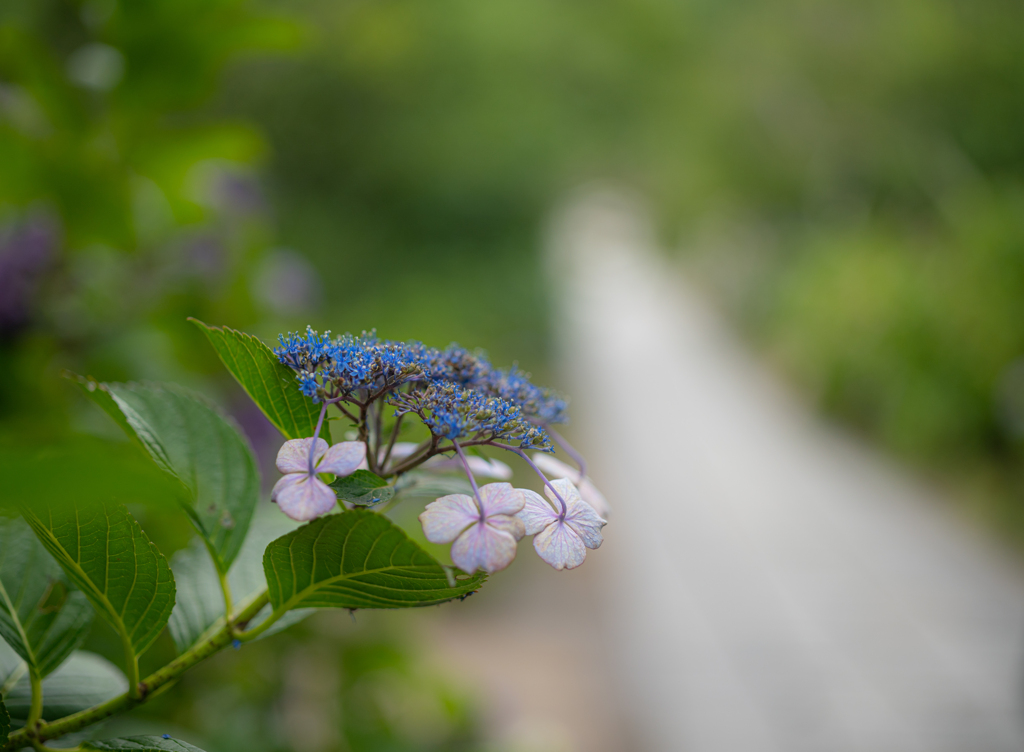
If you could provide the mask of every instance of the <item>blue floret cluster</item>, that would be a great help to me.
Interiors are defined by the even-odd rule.
[[[279,337],[280,345],[273,350],[281,362],[295,370],[301,391],[315,402],[327,400],[365,403],[381,399],[396,407],[399,414],[416,413],[435,436],[454,440],[487,437],[518,442],[522,448],[549,448],[548,436],[538,424],[561,423],[567,420],[567,402],[552,390],[532,384],[527,374],[517,368],[495,369],[481,351],[471,351],[454,344],[441,351],[418,342],[399,342],[377,338],[375,332],[334,336],[307,328],[305,333],[290,333]]]

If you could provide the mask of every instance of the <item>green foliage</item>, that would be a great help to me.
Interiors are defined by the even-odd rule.
[[[266,550],[264,564],[271,604],[276,612],[305,607],[376,608],[397,608],[432,605],[463,596],[478,589],[487,578],[483,573],[453,576],[387,518],[369,511],[353,510],[313,521],[273,542]]]
[[[319,409],[299,391],[293,371],[279,362],[269,347],[253,336],[225,327],[212,327],[198,320],[190,319],[207,337],[228,370],[271,422],[289,439],[307,438],[314,435]]]
[[[175,584],[167,561],[150,541],[136,521],[123,506],[110,504],[67,507],[26,507],[22,513],[44,546],[71,579],[86,595],[100,614],[115,628],[125,645],[137,657],[150,646],[168,621],[175,601]]]
[[[9,734],[11,724],[10,723],[10,717],[2,698],[0,698],[0,745],[6,744]]]
[[[339,499],[359,506],[373,506],[388,501],[394,497],[395,489],[386,480],[367,470],[360,469],[348,476],[337,478],[329,485],[334,489]]]
[[[111,699],[127,691],[127,682],[123,673],[114,665],[100,656],[86,651],[75,651],[63,665],[43,681],[42,687],[44,700],[42,718],[49,722],[82,711]],[[17,727],[23,726],[29,712],[31,701],[31,691],[27,675],[22,675],[5,696],[13,723]],[[5,648],[0,644],[0,652]]]
[[[197,542],[175,553],[171,560],[177,590],[175,605],[168,626],[178,650],[183,652],[194,645],[200,638],[224,624],[224,601],[217,574],[204,547]],[[229,572],[228,580],[234,598],[242,608],[267,589],[263,566],[263,555],[266,548],[272,541],[299,526],[273,507],[256,514],[244,545]],[[282,617],[261,636],[265,637],[279,631],[309,615],[312,611],[299,609]],[[263,612],[250,623],[250,628],[258,626],[269,614]]]
[[[81,645],[86,637],[94,615],[93,610],[84,594],[73,589],[60,568],[41,545],[27,524],[19,519],[0,518],[0,635],[39,677],[45,677],[59,667],[70,654]]]
[[[168,384],[104,384],[78,377],[77,382],[86,394],[105,410],[149,455],[164,470],[179,480],[188,491],[189,499],[185,507],[191,520],[210,548],[219,571],[226,572],[242,547],[258,499],[259,476],[251,449],[234,422],[204,398],[180,387]]]
[[[91,741],[83,743],[82,750],[96,750],[100,752],[203,752],[199,748],[179,740],[167,739],[157,736],[136,736],[130,737],[99,741]]]

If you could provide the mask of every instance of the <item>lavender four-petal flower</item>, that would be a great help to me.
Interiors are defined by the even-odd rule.
[[[317,437],[311,463],[310,454],[313,438],[288,440],[280,449],[276,462],[278,470],[285,474],[274,486],[271,497],[286,515],[297,521],[309,521],[330,512],[337,502],[336,494],[317,474],[330,473],[339,476],[347,476],[354,472],[365,459],[365,444],[357,441],[343,442],[331,446],[322,438]]]
[[[428,505],[419,518],[428,541],[439,544],[452,543],[451,557],[456,566],[469,574],[480,568],[490,574],[505,568],[515,559],[517,542],[525,535],[524,523],[515,516],[525,505],[523,493],[508,483],[492,483],[479,488],[479,505],[472,495],[456,494],[443,496]]]
[[[550,487],[545,486],[545,492],[551,503],[532,490],[521,489],[525,499],[524,507],[517,515],[524,524],[527,535],[535,535],[534,547],[540,557],[557,570],[572,569],[581,565],[585,559],[587,549],[597,549],[603,541],[601,530],[606,523],[587,502],[582,499],[578,490],[567,478],[553,480],[551,484],[565,503],[566,513],[562,516],[561,505]]]
[[[577,486],[581,498],[587,503],[604,519],[608,519],[611,510],[608,502],[604,496],[593,483],[588,476],[582,476],[580,471],[548,454],[536,453],[532,459],[536,466],[551,477],[560,478],[567,478]]]

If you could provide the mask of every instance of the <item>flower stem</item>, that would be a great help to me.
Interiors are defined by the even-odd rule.
[[[486,519],[485,512],[476,482],[462,449],[458,442],[453,439],[451,440],[462,462],[468,477],[476,500],[480,515],[480,520],[483,521]]]
[[[399,434],[402,420],[404,418],[404,414],[397,415],[397,417],[384,455],[380,462],[380,469],[383,470],[386,466],[391,456],[395,444]]]
[[[549,488],[561,505],[561,510],[560,519],[564,520],[567,514],[567,508],[566,503],[557,490],[540,469],[535,464],[521,448],[496,442],[489,442],[493,446],[513,452],[520,456],[537,474],[542,480],[545,486]]]
[[[31,703],[25,727],[30,730],[34,729],[42,717],[43,703],[42,680],[35,668],[29,668],[29,675],[31,690]]]
[[[567,453],[579,467],[580,475],[579,480],[582,481],[586,475],[587,465],[585,460],[581,454],[562,436],[549,425],[544,424],[543,427],[550,437],[563,449],[567,452]]]
[[[11,734],[6,745],[0,747],[0,752],[9,752],[63,736],[82,729],[143,703],[161,687],[177,679],[188,669],[229,645],[233,638],[229,624],[225,623],[223,627],[206,639],[198,643],[176,659],[137,684],[138,695],[134,696],[128,692],[113,698],[101,704],[49,723],[43,722],[36,723],[35,734],[28,725]],[[269,595],[264,591],[231,619],[226,620],[243,627],[269,602]]]
[[[313,477],[315,466],[315,452],[318,438],[322,428],[327,408],[328,402],[324,399],[314,434],[310,443],[308,463],[308,469],[310,477]]]

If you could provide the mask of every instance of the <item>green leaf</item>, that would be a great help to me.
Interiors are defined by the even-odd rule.
[[[486,578],[483,574],[461,575],[449,582],[449,572],[386,517],[366,510],[354,510],[314,520],[270,544],[263,557],[271,604],[276,612],[302,607],[395,608],[432,605],[463,596],[479,588]]]
[[[386,480],[367,470],[360,469],[348,476],[336,478],[330,485],[335,491],[337,498],[350,503],[361,506],[373,506],[389,500],[395,495],[395,489]]]
[[[2,698],[0,698],[0,745],[5,745],[8,740],[11,727],[11,720]]]
[[[190,318],[192,322],[204,332],[226,367],[250,397],[273,424],[289,439],[313,437],[320,408],[299,391],[294,371],[281,363],[268,346],[254,336],[225,327],[212,327],[196,319]]]
[[[175,553],[170,562],[177,586],[176,601],[168,626],[179,652],[184,652],[202,637],[220,627],[224,621],[224,602],[217,575],[203,547],[197,540],[194,544]],[[239,609],[267,588],[262,562],[264,548],[275,539],[296,528],[298,524],[287,517],[273,505],[268,503],[257,510],[248,538],[229,572],[229,583]],[[296,610],[283,617],[260,636],[264,637],[282,630],[308,616],[313,610]],[[250,622],[250,627],[256,627],[269,613],[269,607]]]
[[[204,752],[199,748],[180,740],[166,739],[160,736],[135,736],[101,741],[86,741],[81,746],[82,750],[99,750],[105,752]]]
[[[22,659],[42,677],[54,671],[86,638],[95,612],[84,594],[72,588],[65,574],[36,538],[31,529],[22,519],[0,518],[0,635]]]
[[[168,563],[123,505],[76,505],[70,508],[42,506],[23,510],[26,519],[44,546],[72,580],[85,594],[96,608],[112,625],[138,656],[157,638],[167,621],[174,606],[175,586]]]
[[[105,658],[87,651],[75,651],[63,665],[43,681],[44,704],[42,718],[47,721],[53,721],[95,706],[124,693],[129,685],[123,673]],[[23,675],[6,694],[6,699],[13,726],[18,727],[23,726],[31,705],[31,688],[27,675]]]
[[[188,500],[183,500],[190,519],[208,544],[220,571],[227,571],[243,544],[260,491],[259,475],[252,450],[232,420],[203,397],[176,385],[101,383],[77,376],[77,382],[86,394],[108,413],[144,449],[160,468],[179,480],[188,492]]]

